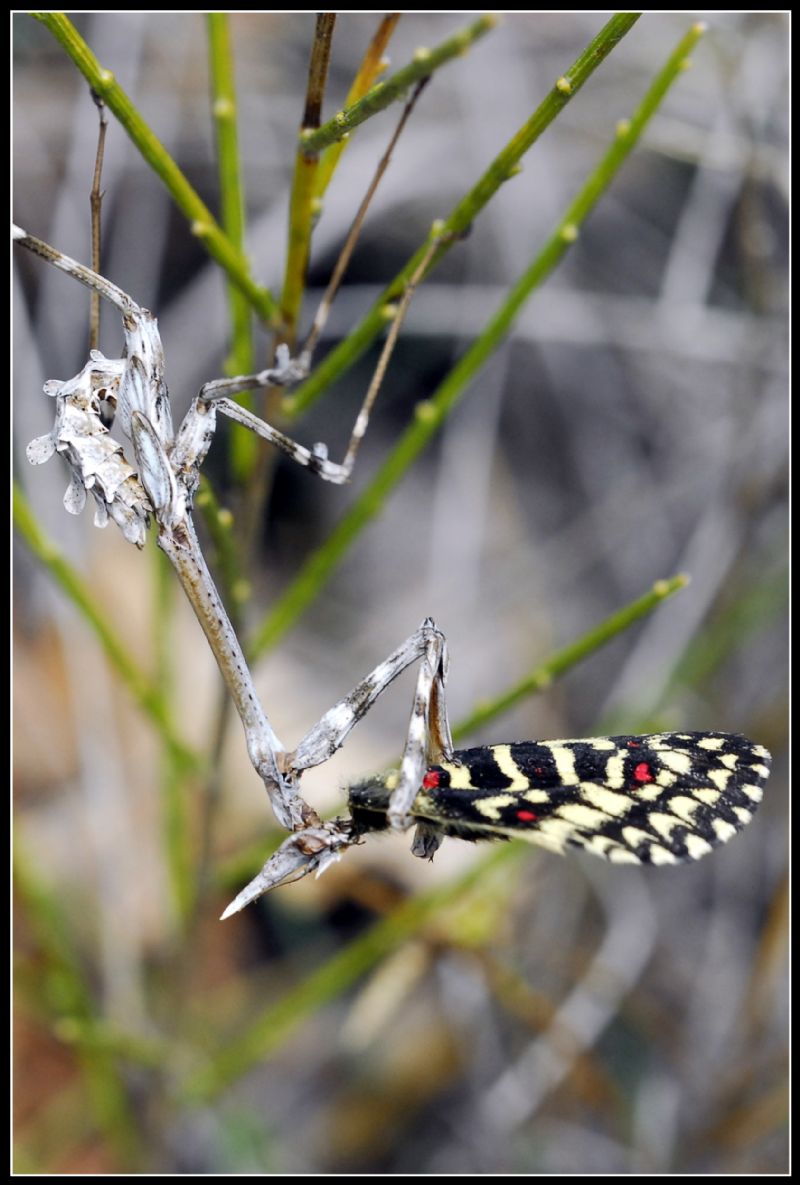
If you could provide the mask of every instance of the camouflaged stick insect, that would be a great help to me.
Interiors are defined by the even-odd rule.
[[[229,393],[272,385],[288,386],[307,376],[309,351],[294,360],[285,346],[278,347],[277,366],[251,375],[205,383],[176,432],[173,426],[164,370],[164,354],[155,317],[110,281],[15,226],[14,240],[113,303],[121,315],[125,345],[122,357],[111,360],[95,349],[79,374],[65,381],[49,380],[44,389],[57,402],[53,431],[31,442],[26,453],[32,464],[41,464],[58,451],[72,472],[64,502],[68,511],[79,514],[90,491],[96,502],[95,523],[102,526],[112,517],[128,540],[142,548],[149,519],[155,522],[160,547],[170,559],[204,631],[242,720],[251,762],[264,783],[278,822],[293,833],[292,842],[306,866],[320,869],[353,839],[349,825],[324,824],[299,794],[301,772],[328,759],[389,683],[403,670],[432,649],[439,656],[444,640],[428,620],[311,729],[294,751],[288,752],[274,731],[256,693],[244,655],[201,552],[191,517],[192,501],[199,482],[199,469],[211,445],[218,410],[257,433],[324,480],[341,485],[349,478],[388,359],[413,292],[440,241],[434,235],[402,298],[341,464],[329,461],[326,446],[303,447],[228,398]],[[101,418],[101,402],[116,408],[115,420],[132,445],[136,467],[131,465]],[[430,660],[438,670],[441,656]]]

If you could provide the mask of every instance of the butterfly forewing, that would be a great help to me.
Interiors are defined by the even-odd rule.
[[[518,838],[561,852],[577,846],[613,862],[665,864],[696,859],[733,836],[750,821],[769,771],[770,757],[764,748],[739,735],[714,732],[696,732],[572,739],[488,746],[456,752],[454,761],[430,767],[412,807],[412,815],[445,833],[471,839]],[[372,782],[350,791],[353,810],[384,810],[392,784]]]

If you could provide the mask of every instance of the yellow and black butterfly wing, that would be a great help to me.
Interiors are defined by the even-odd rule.
[[[715,732],[693,732],[548,741],[488,746],[457,752],[455,762],[432,766],[412,806],[413,817],[442,833],[467,839],[518,838],[560,852],[580,848],[617,863],[664,864],[695,860],[731,838],[749,822],[762,796],[771,761],[767,750],[740,735]],[[379,807],[373,788],[373,809]]]

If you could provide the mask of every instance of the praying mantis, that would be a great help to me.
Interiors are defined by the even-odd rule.
[[[408,811],[431,755],[453,756],[443,692],[447,666],[445,641],[430,618],[317,722],[292,751],[281,742],[259,700],[245,656],[201,551],[191,514],[201,466],[213,439],[218,412],[244,425],[321,479],[339,485],[349,479],[377,392],[377,383],[370,384],[341,464],[330,461],[325,444],[304,447],[233,401],[229,393],[297,382],[308,372],[308,354],[293,359],[285,345],[278,348],[276,366],[251,375],[220,379],[204,384],[178,428],[174,429],[165,374],[164,352],[155,317],[109,280],[15,226],[14,241],[99,294],[118,309],[125,343],[120,358],[109,359],[95,349],[79,374],[65,381],[49,380],[44,389],[57,403],[53,430],[31,442],[26,453],[32,464],[41,464],[58,452],[67,462],[71,475],[64,501],[67,511],[80,513],[90,493],[96,504],[95,523],[102,526],[112,518],[128,541],[142,548],[149,518],[155,523],[158,545],[170,560],[205,634],[241,719],[250,761],[263,782],[278,823],[292,833],[272,859],[269,872],[260,880],[278,883],[291,874],[321,871],[357,838],[347,820],[324,823],[299,792],[302,772],[329,759],[389,684],[413,662],[422,659],[400,782],[394,794],[390,817],[400,830],[410,826]],[[382,373],[415,286],[439,243],[435,234],[400,303],[376,373]],[[115,418],[132,449],[134,468],[101,419],[101,402],[115,407]],[[436,748],[426,740],[432,711],[435,715]]]

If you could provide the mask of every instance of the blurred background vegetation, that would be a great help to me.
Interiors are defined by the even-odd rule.
[[[162,694],[177,733],[203,762],[188,770],[106,659],[94,631],[23,542],[15,548],[16,1026],[16,1171],[489,1173],[781,1172],[786,1170],[786,884],[787,18],[781,14],[715,14],[692,59],[569,252],[436,436],[303,613],[257,664],[257,686],[278,732],[290,744],[430,613],[449,637],[451,717],[457,722],[662,578],[688,571],[691,585],[541,694],[469,736],[468,743],[667,728],[740,730],[772,749],[774,770],[756,821],[728,847],[694,866],[644,872],[507,844],[486,850],[448,840],[432,865],[410,858],[407,838],[375,838],[321,878],[278,890],[224,925],[215,919],[279,838],[199,629],[152,543],[140,555],[119,533],[64,514],[59,463],[29,470],[23,447],[51,425],[43,380],[75,374],[86,359],[88,301],[76,284],[34,259],[16,258],[15,443],[19,479],[40,529],[90,587],[106,623]],[[350,487],[332,490],[283,460],[275,465],[249,571],[237,529],[248,508],[224,426],[205,468],[222,507],[210,545],[243,631],[255,633],[369,482],[407,425],[528,266],[690,23],[684,14],[645,15],[571,101],[414,299]],[[514,14],[433,77],[401,138],[320,347],[321,358],[344,336],[603,26],[597,14]],[[225,279],[112,117],[106,146],[103,273],[159,315],[176,417],[231,353]],[[21,14],[14,18],[15,215],[22,226],[83,261],[89,258],[88,212],[97,118],[82,77],[47,30]],[[231,14],[249,259],[258,280],[281,292],[292,175],[315,17],[301,14]],[[210,104],[207,25],[201,15],[131,13],[75,17],[76,26],[216,214],[220,185]],[[352,134],[314,232],[303,324],[307,326],[357,206],[400,113],[396,105]],[[332,762],[306,776],[306,797],[333,812],[348,782],[397,761],[406,728],[414,677],[407,674],[377,705]],[[378,346],[290,428],[341,456]],[[379,18],[348,13],[337,18],[323,119],[340,109]],[[473,18],[408,13],[390,42],[393,71]],[[100,347],[114,357],[121,335],[107,312]],[[255,366],[267,361],[272,337],[258,331]]]

